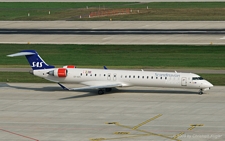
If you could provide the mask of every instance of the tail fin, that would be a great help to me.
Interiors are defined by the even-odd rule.
[[[46,63],[45,62],[38,54],[35,50],[25,50],[21,51],[21,52],[9,55],[6,56],[11,57],[22,56],[26,56],[26,57],[29,63],[33,70],[43,69],[56,68],[53,66],[51,66]]]

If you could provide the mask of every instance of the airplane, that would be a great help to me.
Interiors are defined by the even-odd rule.
[[[113,89],[111,88],[120,87],[143,86],[148,87],[180,88],[189,89],[198,89],[201,96],[204,91],[208,90],[214,86],[209,82],[198,75],[193,73],[168,72],[145,71],[143,70],[139,71],[123,70],[110,70],[104,66],[104,69],[77,68],[73,66],[68,65],[61,68],[56,68],[52,65],[48,65],[39,55],[35,50],[24,50],[10,55],[7,55],[8,57],[25,56],[29,63],[32,69],[31,74],[59,84],[64,90],[77,91],[79,90],[96,89],[98,90],[98,94],[104,94],[105,92],[109,92]],[[68,88],[60,83],[77,83],[82,84],[87,86],[78,88]]]

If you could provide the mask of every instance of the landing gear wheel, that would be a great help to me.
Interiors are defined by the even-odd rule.
[[[98,89],[98,94],[100,95],[104,94],[104,92],[101,88],[99,91]]]
[[[108,92],[112,91],[112,88],[106,88],[105,91]]]
[[[200,88],[199,95],[202,95],[203,94],[203,90],[201,89]]]

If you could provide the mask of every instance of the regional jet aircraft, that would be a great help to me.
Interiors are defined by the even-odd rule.
[[[198,89],[200,95],[204,93],[202,92],[208,90],[214,86],[209,82],[196,74],[190,73],[166,72],[140,71],[120,70],[98,69],[80,68],[76,68],[73,66],[65,66],[61,68],[56,68],[53,66],[47,64],[38,54],[35,50],[23,50],[23,51],[13,54],[7,56],[11,57],[22,56],[26,56],[29,63],[32,68],[33,69],[31,73],[36,76],[41,77],[50,81],[58,83],[63,89],[68,90],[74,90],[97,89],[99,94],[104,94],[104,92],[108,92],[112,90],[112,88],[117,87],[137,86],[156,87],[180,88],[191,89]],[[60,83],[77,83],[82,84],[87,86],[78,88],[67,88]]]

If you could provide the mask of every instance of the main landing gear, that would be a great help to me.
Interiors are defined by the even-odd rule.
[[[104,90],[103,89],[99,89],[98,92],[99,96],[100,95],[104,94]]]
[[[99,96],[100,95],[104,94],[104,89],[99,89],[98,92]],[[108,92],[112,91],[112,88],[105,88],[105,91]]]
[[[202,95],[203,93],[203,89],[200,89],[199,91],[199,95]]]

